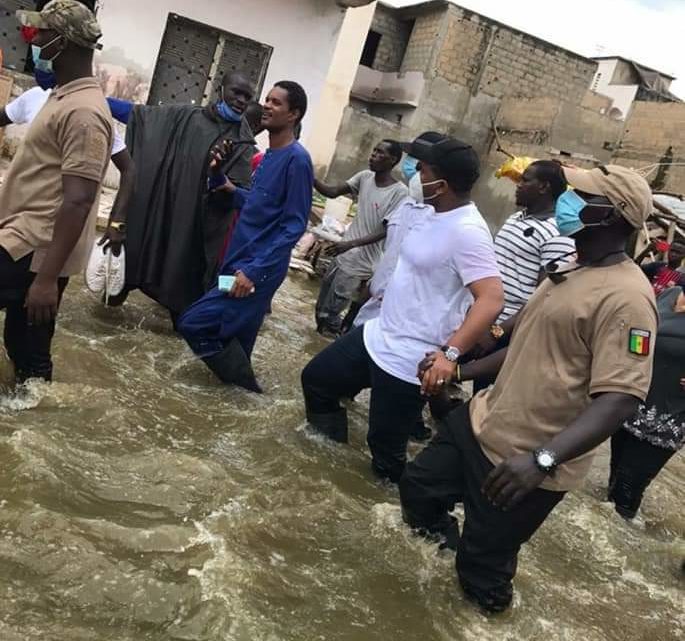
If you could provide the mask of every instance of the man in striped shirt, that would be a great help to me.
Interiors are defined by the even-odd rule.
[[[495,245],[498,264],[502,276],[505,295],[505,304],[496,324],[490,329],[493,342],[508,336],[513,329],[516,315],[527,302],[544,276],[544,266],[553,261],[570,262],[575,252],[574,239],[560,236],[554,216],[557,197],[565,192],[567,185],[560,165],[554,161],[541,160],[533,163],[526,169],[516,190],[516,204],[524,209],[509,217],[496,236]]]

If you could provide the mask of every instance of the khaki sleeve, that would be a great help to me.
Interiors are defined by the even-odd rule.
[[[645,294],[628,289],[600,306],[593,321],[589,341],[592,352],[592,365],[590,387],[590,395],[609,392],[615,392],[629,394],[644,401],[648,393],[652,377],[654,346],[657,330],[657,312],[654,302]]]
[[[62,174],[80,177],[98,182],[102,180],[109,162],[112,146],[113,126],[104,116],[95,110],[83,108],[69,113],[64,120],[60,129],[60,141],[62,160]]]

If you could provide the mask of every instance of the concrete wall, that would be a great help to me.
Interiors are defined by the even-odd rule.
[[[604,141],[615,142],[603,129],[608,99],[586,95],[597,65],[592,61],[451,4],[411,15],[411,7],[401,12],[404,19],[415,18],[414,26],[399,73],[423,73],[425,84],[416,109],[394,105],[379,105],[355,98],[345,112],[338,135],[336,152],[329,170],[330,179],[343,180],[365,166],[373,144],[385,137],[408,140],[427,130],[437,130],[469,142],[480,153],[483,163],[483,177],[476,191],[483,213],[495,228],[512,210],[513,185],[492,178],[494,171],[506,158],[492,152],[494,138],[492,122],[506,112],[511,130],[521,130],[510,139],[515,148],[528,149],[538,157],[547,157],[547,150],[553,143],[564,149],[586,153],[601,152]],[[390,24],[387,8],[382,9],[382,22],[386,27]],[[574,106],[589,101],[578,114],[574,114]],[[541,95],[549,98],[528,103],[516,97],[532,100]],[[613,123],[608,126],[611,132],[622,127]],[[373,87],[366,87],[366,93],[373,96]],[[598,149],[594,137],[601,139]]]
[[[621,138],[623,131],[623,123],[609,117],[589,101],[584,104],[569,103],[549,96],[534,99],[507,98],[502,101],[498,119],[498,127],[503,146],[514,153],[523,153],[537,157],[541,157],[553,149],[568,153],[593,157],[602,162],[610,162],[614,147]]]
[[[425,84],[424,75],[420,72],[407,72],[402,74],[387,72],[381,72],[365,66],[359,66],[352,87],[352,96],[373,103],[396,103],[416,107],[422,95]]]
[[[342,9],[332,0],[295,0],[285,3],[280,0],[262,0],[258,12],[252,0],[164,0],[152,0],[142,3],[132,0],[104,0],[99,16],[104,34],[104,52],[96,57],[95,71],[107,95],[116,95],[135,102],[145,102],[168,16],[172,12],[269,45],[274,48],[265,82],[265,92],[278,80],[291,79],[303,84],[309,98],[309,110],[304,122],[303,142],[309,150],[317,168],[327,168],[335,148],[336,135],[357,72],[359,59],[374,13],[375,3],[347,10]],[[5,155],[13,155],[27,128],[10,126],[7,131],[2,150]],[[22,74],[14,74],[17,78],[14,95],[33,85],[33,79]],[[117,186],[118,173],[110,168],[106,184]],[[227,10],[217,12],[217,4],[224,4]],[[266,139],[260,138],[261,144],[266,144]],[[130,29],[134,21],[137,29]]]
[[[685,104],[674,103],[635,102],[632,112],[625,126],[625,130],[620,146],[615,155],[616,162],[635,168],[645,168],[660,163],[680,163],[685,165]],[[655,189],[685,194],[685,166],[674,165],[654,168],[647,176]]]
[[[550,95],[565,100],[572,100],[576,96],[581,96],[589,86],[597,67],[596,62],[461,8],[453,5],[449,10],[447,34],[442,45],[436,72],[450,82],[468,87],[474,95],[481,92],[498,97],[507,95],[524,96]]]
[[[371,29],[380,34],[381,38],[374,63],[372,69],[382,72],[396,72],[400,70],[411,34],[413,25],[412,21],[405,21],[400,18],[397,12],[383,5],[378,5],[373,18]]]
[[[434,68],[439,49],[444,36],[444,31],[446,24],[444,19],[447,14],[447,8],[420,15],[416,17],[412,32],[401,67],[401,72],[410,71],[419,71],[430,75],[430,70]]]
[[[156,60],[169,13],[173,13],[270,45],[274,48],[264,86],[266,91],[277,81],[285,79],[295,80],[303,85],[314,108],[318,105],[328,79],[329,71],[346,11],[329,0],[294,0],[287,2],[280,0],[262,0],[256,4],[254,0],[164,0],[105,0],[99,18],[103,31],[104,59],[117,47],[117,55],[130,61],[129,67],[144,71],[150,79]],[[359,51],[348,52],[355,68],[362,50],[359,47]],[[304,123],[304,141],[306,142],[312,119],[308,118]],[[366,11],[366,7],[348,11]]]
[[[329,164],[335,151],[336,137],[358,68],[357,63],[365,41],[374,14],[375,2],[368,6],[350,9],[346,13],[335,50],[328,71],[318,104],[313,103],[308,117],[309,133],[304,142],[310,153],[317,173],[322,173]]]

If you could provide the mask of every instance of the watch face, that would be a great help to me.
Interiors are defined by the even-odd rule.
[[[454,348],[450,347],[445,351],[445,355],[448,360],[452,362],[456,362],[458,359],[460,354],[458,350]]]
[[[554,464],[554,459],[550,453],[543,452],[538,455],[538,461],[539,465],[545,468],[551,468]]]

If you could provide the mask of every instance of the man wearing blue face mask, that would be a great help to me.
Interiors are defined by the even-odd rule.
[[[509,348],[456,368],[455,381],[497,375],[495,386],[476,395],[471,402],[450,414],[429,446],[408,466],[399,485],[405,521],[422,533],[446,537],[449,545],[457,550],[457,573],[466,596],[488,612],[503,611],[511,602],[519,548],[532,536],[567,492],[578,488],[589,471],[596,448],[619,429],[645,399],[650,387],[657,314],[652,288],[640,269],[624,252],[629,237],[644,224],[652,209],[652,193],[644,178],[625,167],[607,165],[589,171],[565,167],[564,177],[572,189],[557,199],[556,218],[559,232],[576,240],[577,263],[566,265],[554,262],[547,267],[548,276],[521,311]],[[461,533],[450,513],[456,502],[464,503],[465,517]],[[419,366],[422,379],[433,368],[431,356]]]
[[[401,168],[402,174],[406,181],[409,192],[409,196],[417,203],[423,203],[423,192],[419,169],[419,160],[407,154],[406,154],[401,164]],[[433,132],[428,132],[422,136],[439,136],[440,134]]]
[[[216,102],[206,107],[182,104],[148,106],[127,104],[123,100],[110,104],[127,124],[127,142],[136,165],[133,194],[128,209],[126,281],[127,291],[137,288],[169,310],[173,320],[215,284],[218,261],[233,215],[233,196],[224,192],[207,192],[207,171],[211,150],[225,141],[233,141],[232,152],[225,162],[224,171],[235,185],[246,188],[251,184],[251,159],[254,153],[253,133],[243,113],[254,94],[252,83],[241,73],[231,72],[222,79]]]
[[[57,86],[36,118],[8,171],[0,195],[0,306],[5,309],[4,345],[13,364],[18,382],[31,378],[52,379],[51,344],[61,297],[70,276],[82,272],[93,244],[100,189],[108,165],[113,135],[113,122],[101,89],[92,73],[93,50],[100,47],[101,30],[92,12],[76,0],[52,0],[41,12],[19,11],[17,15],[21,24],[35,28],[32,44],[34,62],[46,72],[54,67]]]
[[[103,237],[102,242],[108,244],[117,256],[125,237],[127,203],[132,191],[133,167],[132,160],[125,143],[115,127],[113,131],[113,142],[111,154],[111,160],[120,173],[120,179],[119,190],[110,214],[108,229]],[[0,110],[0,128],[12,124],[18,125],[32,123],[35,118],[47,102],[51,93],[56,85],[56,79],[50,63],[37,57],[35,65],[34,76],[38,86],[27,90]]]

